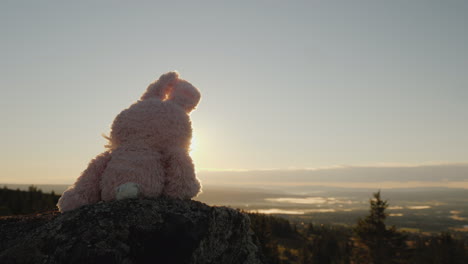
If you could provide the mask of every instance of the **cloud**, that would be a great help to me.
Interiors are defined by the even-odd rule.
[[[352,187],[359,187],[359,186],[372,188],[384,185],[390,188],[419,187],[453,187],[468,188],[468,163],[450,163],[446,164],[411,165],[407,164],[381,164],[369,166],[338,166],[325,168],[309,169],[281,169],[259,170],[225,170],[221,171],[211,170],[202,170],[197,173],[205,184],[228,185],[242,185],[283,186],[325,185],[339,187],[344,185]]]

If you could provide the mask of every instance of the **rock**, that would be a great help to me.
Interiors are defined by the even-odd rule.
[[[0,217],[0,263],[148,263],[207,263],[240,264],[263,263],[260,251],[253,233],[250,229],[250,220],[246,215],[236,210],[224,207],[212,207],[196,201],[186,201],[162,198],[149,200],[128,199],[85,206],[66,213],[50,212],[34,216]]]

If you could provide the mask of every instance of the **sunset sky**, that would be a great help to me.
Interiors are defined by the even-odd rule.
[[[202,92],[202,101],[192,115],[194,132],[193,157],[198,171],[302,170],[342,166],[403,167],[423,165],[468,164],[468,1],[462,1],[202,1],[0,1],[0,118],[1,122],[0,183],[72,183],[92,158],[103,151],[106,141],[100,134],[107,134],[115,116],[139,98],[149,83],[167,71],[176,70]]]

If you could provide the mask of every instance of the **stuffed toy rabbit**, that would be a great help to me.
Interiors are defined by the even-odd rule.
[[[151,198],[165,196],[181,199],[190,199],[196,196],[201,190],[201,186],[195,174],[194,165],[189,154],[192,132],[191,123],[189,115],[196,107],[201,97],[200,92],[190,83],[179,78],[178,72],[168,72],[160,77],[157,81],[149,85],[146,91],[137,102],[121,112],[114,120],[109,137],[108,150],[94,158],[75,183],[64,192],[58,203],[60,211],[65,212],[82,206],[100,201],[109,201],[119,199],[144,197]]]

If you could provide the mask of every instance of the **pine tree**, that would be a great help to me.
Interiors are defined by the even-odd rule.
[[[394,226],[387,228],[385,222],[387,215],[385,211],[388,206],[388,202],[381,199],[380,191],[373,194],[373,199],[370,200],[370,212],[368,216],[363,219],[359,219],[355,231],[357,238],[356,242],[357,246],[354,258],[359,263],[387,264],[394,263],[405,263],[407,250],[406,241],[406,237],[402,234],[398,232]]]

